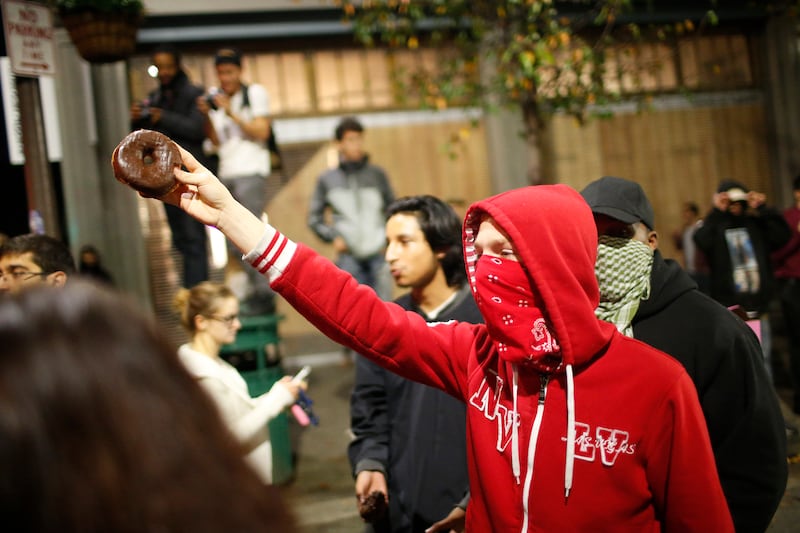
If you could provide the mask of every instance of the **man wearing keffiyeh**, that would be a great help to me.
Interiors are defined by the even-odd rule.
[[[640,222],[634,224],[634,238],[611,236],[608,232],[616,232],[615,228],[626,230],[629,226],[604,215],[596,215],[596,225],[604,227],[598,238],[598,254],[595,270],[601,292],[600,303],[595,313],[601,319],[614,324],[621,333],[633,337],[632,322],[642,300],[647,300],[650,292],[650,278],[653,264],[654,250],[645,242],[638,241],[637,234],[655,235]]]
[[[766,373],[758,340],[748,326],[724,307],[700,292],[695,283],[674,260],[665,260],[659,252],[653,209],[642,188],[636,182],[608,176],[590,183],[581,193],[593,211],[598,232],[598,255],[595,268],[601,294],[596,316],[615,324],[620,331],[666,352],[682,363],[696,386],[710,436],[720,479],[737,531],[765,531],[785,489],[787,471],[784,422],[773,387]]]

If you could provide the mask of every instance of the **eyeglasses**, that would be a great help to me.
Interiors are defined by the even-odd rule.
[[[6,272],[0,271],[0,280],[5,280],[7,279],[17,281],[27,281],[31,279],[36,276],[48,276],[52,272],[31,272],[27,270],[22,269],[19,269]]]
[[[214,316],[208,316],[207,318],[221,322],[229,326],[233,325],[233,323],[239,319],[239,314],[233,314],[226,316],[222,317]]]

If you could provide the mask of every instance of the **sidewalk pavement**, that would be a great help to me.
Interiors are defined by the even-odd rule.
[[[309,395],[314,402],[312,407],[319,419],[319,426],[300,427],[290,416],[290,435],[296,455],[294,478],[284,488],[287,499],[294,508],[302,533],[356,533],[362,531],[363,523],[357,511],[354,493],[354,485],[347,456],[347,446],[350,439],[349,426],[349,400],[354,378],[354,365],[345,362],[341,351],[310,358],[286,358],[284,365],[287,374],[292,374],[304,364],[311,364],[312,371],[309,377]]]
[[[314,356],[287,357],[284,362],[286,373],[291,374],[304,364],[312,364],[313,370],[309,378],[309,394],[314,402],[314,409],[320,420],[319,426],[302,428],[292,420],[290,432],[297,456],[294,479],[283,487],[284,494],[296,513],[302,533],[361,533],[363,524],[356,510],[353,483],[346,452],[349,439],[349,399],[354,377],[354,366],[344,363],[341,352]],[[767,533],[797,533],[800,522],[800,455],[790,465],[790,475],[785,495]]]

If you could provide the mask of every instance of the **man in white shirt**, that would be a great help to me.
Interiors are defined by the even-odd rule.
[[[236,199],[257,216],[261,216],[265,208],[267,179],[270,174],[270,156],[267,144],[271,131],[269,113],[269,97],[265,88],[257,84],[246,85],[242,81],[242,57],[240,51],[234,48],[221,48],[215,56],[215,65],[219,81],[219,88],[210,90],[208,95],[198,98],[197,106],[209,119],[206,124],[208,140],[219,157],[219,177]],[[249,294],[243,297],[243,314],[264,314],[274,311],[274,295],[263,277],[249,269],[245,269],[249,283]]]

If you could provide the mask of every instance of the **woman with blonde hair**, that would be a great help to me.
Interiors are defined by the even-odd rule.
[[[230,288],[222,284],[206,281],[187,289],[181,289],[175,296],[175,306],[180,312],[182,324],[190,336],[189,342],[179,347],[178,354],[183,364],[213,399],[232,432],[245,447],[248,461],[267,484],[272,482],[272,450],[267,422],[293,404],[298,396],[300,388],[305,388],[305,382],[293,381],[290,376],[285,376],[273,385],[269,391],[255,398],[251,398],[245,381],[236,369],[219,355],[222,345],[233,343],[241,324],[238,317],[240,303]]]

